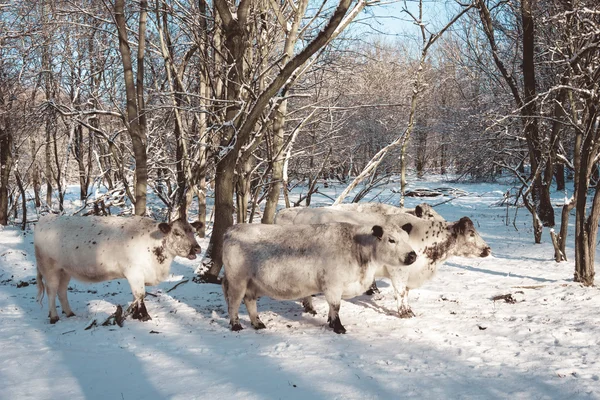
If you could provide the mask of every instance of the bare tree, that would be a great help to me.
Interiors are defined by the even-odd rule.
[[[223,237],[226,229],[233,224],[233,191],[234,173],[237,163],[239,151],[248,145],[257,123],[273,98],[278,92],[286,87],[290,78],[335,35],[351,5],[351,0],[341,0],[323,30],[312,40],[295,56],[285,63],[271,81],[252,103],[245,118],[239,118],[236,106],[229,106],[227,111],[232,137],[233,142],[228,142],[225,155],[221,157],[216,167],[215,194],[215,223],[210,245],[212,257],[214,264],[206,274],[214,279],[218,274],[222,266],[221,256],[222,252]],[[215,2],[225,28],[226,46],[229,55],[243,55],[241,40],[248,9],[247,1],[242,1],[237,9],[236,19],[229,7],[224,1],[219,0]],[[239,58],[232,57],[231,61],[237,76],[242,70],[240,65],[243,61]],[[236,76],[231,76],[228,81],[236,83]],[[360,1],[358,6],[363,7]]]
[[[534,230],[534,239],[536,243],[541,243],[542,226],[554,226],[554,212],[550,198],[550,188],[553,175],[553,164],[552,153],[547,149],[548,141],[542,138],[539,130],[538,113],[536,103],[536,88],[534,59],[535,55],[534,41],[535,37],[533,3],[529,0],[521,2],[520,15],[514,18],[519,18],[523,31],[521,38],[522,53],[521,58],[521,72],[523,76],[523,87],[521,91],[514,73],[509,70],[502,59],[496,36],[495,21],[485,1],[478,0],[477,5],[482,26],[489,43],[495,64],[509,88],[520,113],[523,126],[523,133],[528,147],[529,163],[532,170],[525,186],[532,185],[532,190],[521,190],[531,195],[531,200],[524,199],[527,208],[532,215]],[[550,144],[551,148],[555,144]]]
[[[136,165],[135,172],[135,215],[142,215],[146,213],[147,182],[148,176],[147,169],[146,136],[147,122],[145,113],[144,92],[144,65],[146,24],[148,4],[146,0],[140,0],[140,8],[138,34],[137,65],[137,74],[134,83],[133,65],[131,55],[131,50],[128,38],[128,28],[126,22],[124,7],[124,0],[115,0],[114,9],[114,17],[118,33],[119,47],[123,67],[127,102],[126,111],[126,126],[132,142]]]

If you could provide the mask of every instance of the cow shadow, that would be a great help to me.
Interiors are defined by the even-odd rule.
[[[381,314],[391,316],[397,316],[398,314],[397,309],[391,309],[377,302],[377,299],[371,296],[364,295],[360,296],[345,300],[356,305],[359,305],[372,310]]]

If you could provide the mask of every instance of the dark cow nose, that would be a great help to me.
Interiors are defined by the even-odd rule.
[[[415,262],[417,257],[417,255],[414,251],[410,251],[412,252],[408,253],[404,261],[405,265],[409,265]]]
[[[482,251],[481,256],[482,257],[486,257],[490,255],[491,253],[491,249],[489,246],[487,247]]]

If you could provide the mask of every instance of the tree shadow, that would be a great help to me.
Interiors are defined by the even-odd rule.
[[[444,265],[453,268],[482,273],[487,274],[501,276],[506,277],[508,273],[496,271],[465,265],[458,264],[450,262],[445,262]],[[559,280],[543,278],[524,275],[510,273],[510,276],[515,278],[528,279],[539,282],[548,282],[550,283],[559,282]],[[560,280],[561,282],[564,280]]]
[[[237,333],[229,330],[225,302],[220,287],[213,285],[196,285],[190,282],[173,291],[148,298],[148,309],[155,320],[144,323],[127,320],[124,328],[102,327],[84,332],[86,317],[63,318],[55,325],[49,325],[47,317],[47,304],[42,310],[35,302],[35,284],[20,290],[0,286],[0,309],[18,308],[13,317],[0,313],[0,332],[13,334],[0,336],[2,346],[0,376],[4,385],[2,396],[9,398],[59,398],[114,399],[209,398],[287,399],[376,398],[470,398],[501,399],[509,397],[571,398],[578,388],[565,385],[565,380],[554,381],[542,372],[529,372],[524,377],[522,368],[502,363],[487,365],[436,347],[440,342],[428,342],[425,334],[420,342],[407,340],[409,329],[404,320],[398,319],[398,323],[377,325],[379,318],[367,328],[362,325],[362,314],[349,316],[356,325],[344,336],[323,328],[327,320],[302,314],[299,303],[266,299],[259,304],[259,309],[272,315],[274,323],[265,330],[255,331],[250,328]],[[74,310],[83,316],[86,302],[108,296],[113,303],[129,301],[129,286],[124,282],[120,285],[81,285],[82,291],[69,293]],[[360,296],[350,302],[367,307],[374,304],[371,298]],[[192,276],[193,270],[184,265],[175,267],[175,272],[186,271]],[[458,338],[457,347],[471,338]],[[159,288],[173,287],[174,282],[167,282]],[[88,293],[82,288],[93,288],[98,294]],[[289,321],[294,323],[293,328],[283,328]],[[22,246],[25,252],[33,251],[27,246]]]

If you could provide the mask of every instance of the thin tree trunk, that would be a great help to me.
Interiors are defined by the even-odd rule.
[[[140,0],[139,37],[137,67],[137,78],[134,82],[131,52],[128,40],[126,20],[124,13],[124,0],[115,0],[114,15],[118,32],[119,46],[123,66],[127,101],[126,107],[127,111],[127,129],[131,139],[136,164],[135,173],[135,215],[144,215],[146,211],[147,173],[146,132],[146,122],[143,92],[145,37],[147,9],[147,0]]]
[[[0,116],[0,225],[7,225],[9,214],[8,206],[9,202],[9,192],[8,188],[10,175],[13,165],[12,149],[13,143],[12,133],[10,129],[10,121],[7,113],[2,112]],[[5,108],[4,94],[3,91],[0,91],[0,108],[3,112]]]
[[[285,98],[281,103],[276,112],[273,127],[272,153],[271,182],[269,187],[267,199],[261,222],[266,224],[270,224],[274,223],[275,214],[280,195],[283,178],[283,169],[284,159],[283,155],[284,133],[288,102]],[[294,19],[289,31],[287,33],[282,62],[285,63],[292,58],[294,47],[297,41],[297,35],[300,24],[308,4],[307,0],[300,1],[295,13]],[[283,26],[284,21],[281,21]]]
[[[22,180],[18,171],[19,170],[15,170],[15,177],[19,191],[21,196],[22,212],[22,220],[21,229],[25,231],[27,224],[27,199],[25,189]]]

